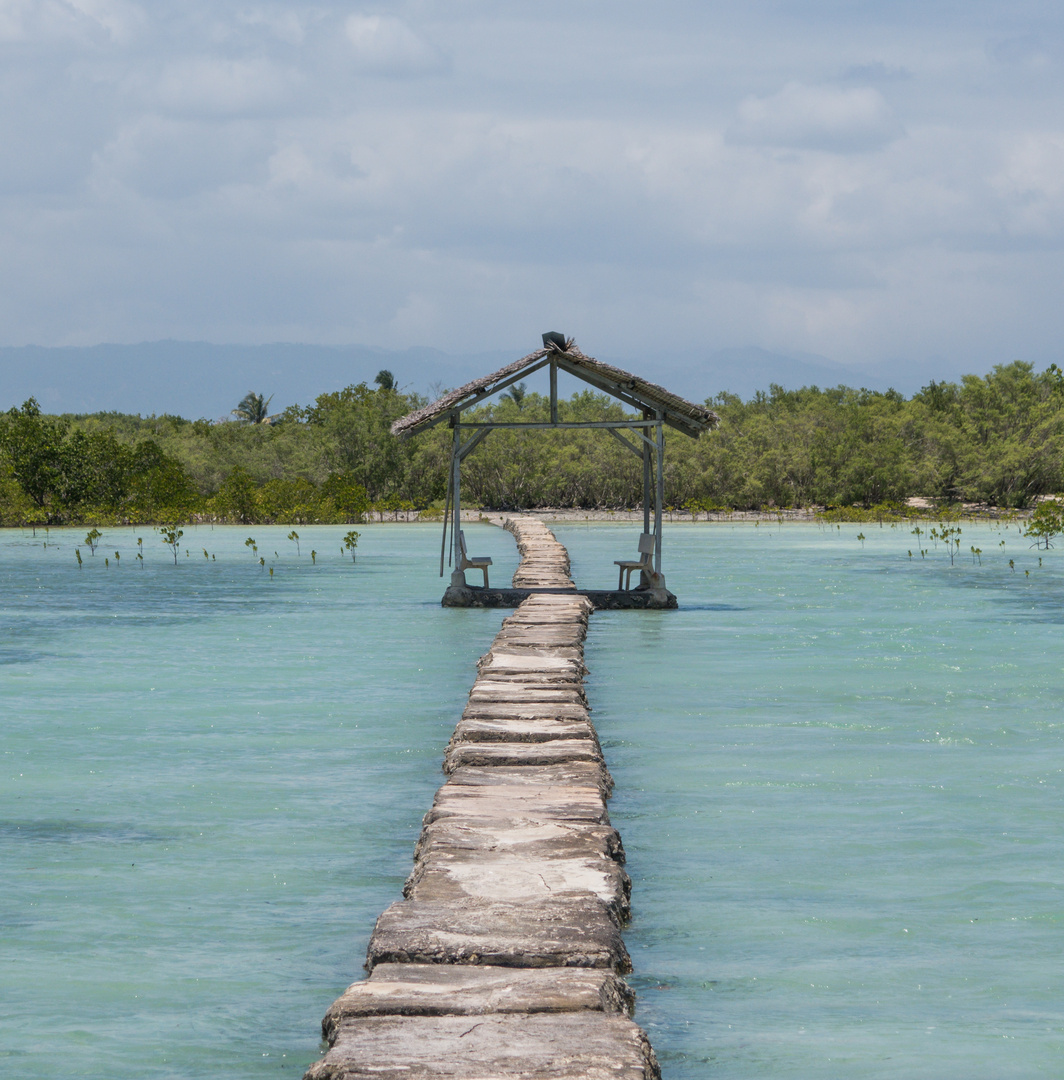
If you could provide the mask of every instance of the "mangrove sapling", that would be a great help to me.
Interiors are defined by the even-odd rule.
[[[80,570],[82,568],[83,562],[80,552],[80,548],[76,548],[75,553],[78,565]]]
[[[94,528],[87,534],[84,542],[90,549],[90,554],[94,556],[96,548],[102,535],[100,531]]]
[[[143,568],[143,538],[138,536],[137,540],[138,550],[137,559],[140,561]]]
[[[205,559],[208,559],[209,557],[207,550],[204,547],[203,552]]]
[[[1052,546],[1052,539],[1059,534],[1064,531],[1064,504],[1056,500],[1045,500],[1038,505],[1032,515],[1023,534],[1026,538],[1034,538],[1034,543],[1030,546],[1047,550]]]
[[[180,540],[183,535],[183,532],[176,523],[174,525],[161,527],[157,530],[161,535],[162,542],[170,548],[173,554],[175,567],[177,564],[177,560],[178,550],[180,546]]]
[[[360,533],[354,530],[350,530],[344,537],[344,548],[351,551],[353,562],[356,557],[355,553]]]
[[[265,560],[264,557],[259,557],[259,560],[260,568],[264,568],[265,564]]]
[[[257,555],[257,545],[254,539],[249,537],[245,540],[244,545],[246,547],[252,547],[253,555]]]
[[[269,569],[269,575],[271,579],[273,578],[274,574],[274,568],[272,565]]]
[[[312,549],[311,554],[312,561],[312,565],[316,565],[316,554],[317,554],[316,550]]]
[[[864,547],[864,543],[866,539],[865,534],[864,536],[863,532],[857,535],[857,539],[861,542],[862,550]]]
[[[115,556],[116,561],[116,565],[120,565],[120,552],[116,550],[114,554]]]
[[[1010,570],[1015,574],[1015,564],[1014,559],[1010,558],[1009,563]]]
[[[288,540],[294,541],[297,547],[297,557],[301,554],[300,550],[299,539],[299,535],[297,531],[293,530],[287,536]]]
[[[973,563],[977,561],[980,566],[981,564],[981,557],[982,549],[973,545],[969,548],[973,556]]]

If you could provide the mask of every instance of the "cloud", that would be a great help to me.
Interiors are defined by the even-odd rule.
[[[146,19],[142,9],[127,0],[64,0],[67,4],[81,15],[93,21],[105,30],[114,41],[123,44],[129,42],[140,28],[145,25]]]
[[[267,59],[259,58],[248,60],[203,55],[186,57],[166,65],[159,76],[155,89],[157,101],[167,110],[183,114],[198,114],[212,116],[229,116],[283,109],[298,81],[294,73]]]
[[[901,127],[880,92],[872,87],[841,88],[830,86],[811,86],[791,81],[777,93],[767,97],[747,97],[738,108],[738,120],[728,131],[729,138],[736,143],[839,152],[858,152],[878,149],[901,135]]]
[[[352,48],[359,70],[374,74],[400,76],[434,74],[443,70],[445,66],[442,56],[426,41],[397,18],[377,15],[352,15],[345,21],[345,31]]]
[[[127,0],[0,0],[0,41],[12,42],[29,40],[78,39],[88,33],[103,31],[113,42],[125,43],[131,40],[145,21],[142,9]]]
[[[552,5],[450,5],[434,0],[362,10],[346,0],[155,0],[140,7],[118,0],[0,0],[0,146],[0,324],[9,343],[167,338],[448,344],[456,324],[474,326],[486,349],[523,341],[556,321],[593,350],[752,344],[854,360],[921,350],[981,360],[1059,348],[1064,310],[1055,298],[1064,286],[1064,79],[1058,64],[1037,65],[1064,28],[1045,8],[1036,37],[1024,11],[972,0],[961,15],[936,5],[791,5],[759,0],[730,8],[668,0],[648,23],[645,5]]]
[[[871,62],[849,65],[842,74],[843,81],[856,82],[864,84],[877,83],[890,83],[906,81],[912,78],[912,72],[905,67],[887,64],[880,61]]]

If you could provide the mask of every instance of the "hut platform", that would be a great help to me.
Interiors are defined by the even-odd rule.
[[[521,560],[510,588],[486,588],[469,584],[461,571],[456,572],[442,599],[442,606],[449,607],[489,608],[517,608],[526,600],[535,595],[580,596],[588,598],[595,610],[634,610],[675,609],[678,605],[676,596],[664,588],[638,588],[630,590],[580,590],[571,580],[569,554],[539,518],[527,514],[502,518],[501,526],[515,536]]]

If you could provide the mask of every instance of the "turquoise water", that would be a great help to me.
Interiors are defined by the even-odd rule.
[[[676,613],[596,613],[588,642],[589,694],[617,788],[610,811],[624,838],[635,888],[630,944],[640,1011],[668,1077],[1020,1077],[1059,1074],[1064,1048],[1064,984],[1059,962],[1064,890],[1060,697],[1064,691],[1064,552],[1037,556],[1015,530],[964,527],[963,547],[982,546],[982,564],[938,550],[909,560],[915,539],[904,529],[679,525],[668,528],[665,572],[684,606]],[[300,556],[283,528],[187,529],[177,564],[149,529],[141,567],[133,530],[114,530],[79,571],[70,532],[0,534],[0,868],[0,1076],[296,1077],[317,1054],[320,1015],[359,970],[374,917],[400,893],[420,819],[441,779],[438,764],[473,677],[473,664],[497,629],[501,612],[441,610],[436,526],[363,526],[357,563],[339,552],[343,528],[302,529]],[[636,528],[559,526],[580,584],[609,586],[612,560],[632,555]],[[470,546],[494,558],[493,581],[504,582],[517,564],[511,537],[495,528],[469,526]],[[251,533],[268,565],[262,570],[243,540]]]
[[[1048,552],[1043,567],[1016,530],[964,527],[962,548],[982,547],[981,566],[968,553],[951,564],[942,547],[910,560],[907,528],[675,527],[668,532],[668,582],[686,604],[678,613],[596,614],[587,652],[596,722],[619,787],[610,811],[623,833],[634,881],[633,926],[626,938],[636,963],[640,1010],[668,1077],[1059,1077],[1064,1069],[1064,979],[1060,964],[1064,908],[1064,572],[1064,552]],[[599,552],[582,544],[580,530],[560,529],[580,581],[598,572]]]

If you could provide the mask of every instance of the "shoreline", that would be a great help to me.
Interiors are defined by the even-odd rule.
[[[666,524],[701,524],[757,522],[783,523],[790,522],[829,524],[887,523],[893,521],[962,519],[967,520],[1026,520],[1033,510],[1016,510],[973,503],[963,505],[959,512],[944,510],[937,514],[933,505],[909,505],[907,515],[863,516],[870,511],[857,511],[854,516],[823,517],[828,507],[820,506],[774,510],[699,511],[695,513],[679,508],[662,512]],[[535,518],[546,524],[642,523],[644,511],[565,508],[542,508],[517,510],[475,509],[462,508],[461,516],[462,523],[487,523],[501,525],[503,519],[516,513]],[[364,524],[440,523],[442,519],[436,516],[421,516],[421,512],[400,510],[398,518],[391,512],[372,512],[366,516]]]
[[[890,522],[965,520],[1003,521],[1027,521],[1035,509],[1011,509],[978,503],[963,503],[959,510],[951,508],[937,511],[930,499],[909,499],[904,513],[875,515],[871,509],[817,506],[771,510],[714,510],[693,512],[683,508],[665,509],[662,517],[666,524],[803,523],[832,524],[886,524]],[[625,524],[643,522],[642,509],[588,509],[565,507],[547,507],[521,510],[465,507],[461,511],[461,522],[467,524],[485,523],[501,526],[504,519],[515,514],[521,514],[548,524]],[[408,524],[442,524],[442,511],[436,510],[409,510],[370,510],[363,513],[361,521],[335,522],[229,522],[197,518],[180,523],[185,527],[300,527]],[[17,530],[46,533],[50,530],[92,528],[92,521],[56,525],[30,524],[0,526],[0,533]],[[96,527],[158,529],[168,522],[97,522]]]

